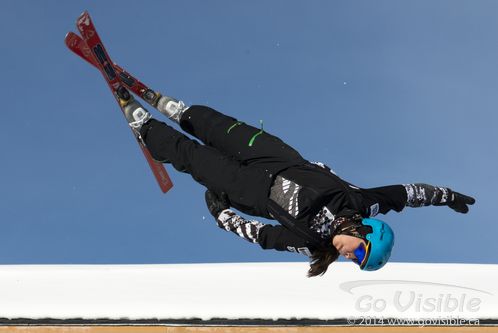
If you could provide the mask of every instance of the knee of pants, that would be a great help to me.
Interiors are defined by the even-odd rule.
[[[180,121],[181,128],[188,133],[202,139],[206,137],[208,132],[217,129],[221,126],[222,128],[231,126],[237,119],[226,115],[210,107],[201,105],[193,105],[185,111]]]
[[[187,164],[180,162],[187,156],[191,146],[196,144],[196,142],[190,139],[178,131],[162,122],[153,119],[143,127],[141,131],[141,134],[144,141],[153,158],[159,161],[170,162],[176,167],[178,166],[179,171],[183,170],[185,167],[180,165]]]

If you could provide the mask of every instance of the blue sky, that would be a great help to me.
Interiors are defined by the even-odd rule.
[[[166,166],[176,187],[165,195],[160,192],[145,161],[101,75],[66,49],[63,40],[67,31],[76,31],[75,20],[83,10],[89,10],[112,58],[151,87],[192,104],[206,104],[256,126],[263,118],[266,130],[282,138],[309,159],[326,163],[345,179],[364,188],[400,183],[424,182],[444,186],[475,196],[478,201],[468,215],[460,215],[445,207],[410,209],[383,217],[397,233],[393,261],[496,263],[498,223],[493,212],[497,205],[498,135],[498,2],[481,0],[369,1],[41,1],[3,1],[0,20],[3,125],[0,134],[1,161],[0,166],[0,264],[141,263],[239,262],[254,261],[307,261],[305,256],[264,250],[218,228],[204,205],[204,189],[189,177]]]

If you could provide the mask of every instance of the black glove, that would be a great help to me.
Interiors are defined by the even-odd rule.
[[[469,207],[466,205],[472,205],[475,203],[475,199],[469,196],[464,195],[460,193],[453,191],[452,190],[452,195],[449,197],[451,198],[449,202],[448,201],[448,206],[457,212],[466,214],[469,210]]]
[[[226,209],[230,208],[230,202],[229,202],[227,194],[223,191],[219,197],[216,193],[209,190],[206,190],[205,194],[205,198],[208,209],[213,216],[217,219],[222,211]]]

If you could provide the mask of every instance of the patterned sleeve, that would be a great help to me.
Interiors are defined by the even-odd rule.
[[[433,205],[437,206],[446,205],[454,200],[454,196],[452,191],[448,188],[444,187],[438,187],[427,184],[419,183],[414,184],[404,184],[405,189],[407,194],[407,199],[406,206],[413,207],[419,207]]]
[[[224,230],[233,232],[242,238],[252,243],[258,243],[264,249],[274,249],[280,251],[285,251],[303,254],[310,257],[313,250],[308,247],[308,243],[281,225],[274,226],[270,224],[266,224],[253,220],[247,220],[237,214],[229,209],[225,209],[220,214],[217,220],[218,226]]]
[[[258,221],[252,220],[247,220],[242,217],[238,215],[233,211],[229,209],[224,209],[220,214],[217,219],[217,223],[219,227],[227,231],[230,231],[234,233],[252,243],[258,243],[260,230],[266,225]]]

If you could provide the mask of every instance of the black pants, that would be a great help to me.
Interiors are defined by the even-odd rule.
[[[257,128],[247,125],[208,107],[195,105],[190,107],[182,116],[180,123],[182,129],[202,141],[203,145],[191,139],[164,123],[153,119],[142,127],[141,134],[153,157],[157,160],[171,163],[179,171],[189,173],[195,180],[209,189],[218,193],[226,192],[233,207],[247,214],[269,218],[267,207],[268,197],[271,185],[276,174],[281,171],[295,165],[300,165],[306,162],[298,152],[278,138]]]
[[[271,186],[276,175],[283,170],[308,163],[299,153],[280,139],[266,132],[261,133],[260,129],[247,125],[208,107],[195,105],[186,110],[181,119],[180,125],[183,130],[201,140],[205,145],[200,144],[164,123],[153,119],[142,127],[141,135],[155,160],[171,163],[178,171],[189,173],[199,183],[217,193],[226,192],[232,206],[242,212],[250,215],[271,218],[267,211],[268,199]],[[406,203],[406,193],[402,185],[392,185],[367,189],[359,189],[362,213],[369,215],[374,210],[384,214],[391,210],[401,211]]]

